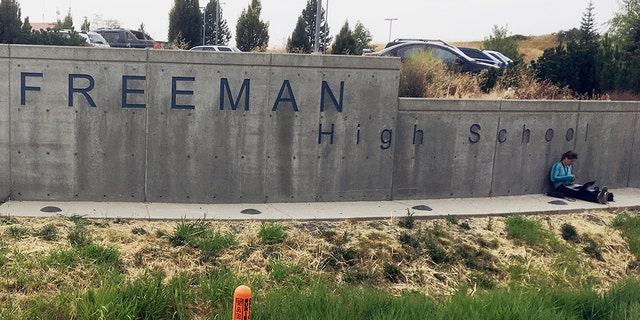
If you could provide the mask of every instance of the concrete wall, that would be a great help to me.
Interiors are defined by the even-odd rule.
[[[2,88],[11,87],[2,108],[11,116],[10,145],[3,146],[11,157],[12,188],[15,199],[204,202],[241,202],[391,199],[392,151],[379,149],[376,144],[358,142],[375,140],[381,129],[392,127],[397,105],[399,60],[318,55],[233,54],[201,52],[20,46],[1,46],[7,78],[2,80]]]
[[[640,108],[638,103],[558,101],[517,101],[397,99],[400,60],[363,57],[245,53],[239,54],[161,50],[107,49],[0,45],[0,196],[11,194],[17,200],[86,200],[183,202],[206,203],[331,201],[490,196],[544,192],[547,187],[548,168],[565,150],[574,149],[581,155],[576,167],[578,178],[592,178],[612,187],[640,187]]]
[[[640,167],[638,155],[640,104],[627,102],[565,101],[510,101],[409,99],[401,98],[399,104],[398,128],[400,132],[395,152],[393,195],[394,199],[489,196],[540,193],[549,190],[549,168],[567,150],[574,149],[580,154],[574,169],[579,182],[597,180],[599,185],[606,185],[613,188],[622,187],[637,187]]]

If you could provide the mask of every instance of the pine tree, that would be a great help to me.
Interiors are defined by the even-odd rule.
[[[308,0],[305,8],[302,12],[302,16],[305,22],[305,27],[308,37],[308,41],[310,45],[310,49],[315,47],[316,33],[317,2],[317,0]],[[320,33],[319,50],[324,53],[329,46],[332,40],[332,38],[329,33],[329,28],[326,20],[324,7],[323,9],[322,7],[320,15]],[[311,49],[308,51],[311,52]]]
[[[85,15],[83,18],[83,22],[81,26],[81,31],[86,32],[90,31],[91,30],[90,23],[88,20],[88,19]]]
[[[364,49],[373,49],[371,44],[372,40],[372,36],[370,31],[359,21],[357,21],[356,25],[352,34],[356,44],[355,55],[362,55]]]
[[[309,41],[309,37],[306,26],[305,21],[301,15],[297,22],[296,27],[293,32],[291,37],[287,40],[287,52],[294,53],[310,53],[312,49]]]
[[[202,44],[202,31],[203,19],[199,4],[199,0],[174,0],[174,5],[171,9],[169,15],[169,27],[168,38],[169,42],[180,43],[184,42],[190,47],[196,46]]]
[[[223,16],[222,8],[219,4],[219,0],[212,0],[207,5],[205,11],[205,44],[223,45],[227,45],[232,37],[226,20],[222,18]],[[219,8],[221,12],[217,12]]]
[[[16,0],[0,0],[0,43],[10,44],[13,43],[19,43],[23,37],[21,30],[22,24],[20,17],[21,13],[20,7]]]
[[[356,41],[349,27],[348,20],[343,26],[340,31],[335,40],[332,46],[332,54],[353,55],[356,51]]]
[[[236,42],[239,49],[243,51],[266,51],[269,39],[268,29],[269,24],[260,20],[261,8],[261,4],[259,0],[252,0],[252,2],[247,9],[243,9],[236,26]]]

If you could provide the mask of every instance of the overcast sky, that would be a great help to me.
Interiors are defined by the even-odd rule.
[[[331,35],[335,36],[347,20],[352,30],[358,20],[372,33],[374,43],[386,43],[389,38],[438,38],[449,42],[482,40],[492,34],[493,26],[506,27],[511,34],[534,35],[543,35],[580,26],[581,19],[588,5],[589,0],[400,0],[386,1],[364,0],[321,0],[326,11]],[[168,14],[175,0],[18,0],[22,10],[22,18],[29,16],[31,23],[54,22],[59,18],[63,19],[70,9],[78,31],[85,15],[95,28],[98,20],[118,20],[122,27],[136,29],[144,22],[146,32],[157,40],[166,40],[168,31]],[[262,20],[269,23],[270,49],[282,49],[294,29],[298,17],[306,6],[307,0],[262,0]],[[619,0],[593,0],[595,17],[599,33],[607,30],[606,22],[620,9]],[[234,37],[237,18],[248,6],[252,0],[221,0],[222,13]],[[200,0],[200,5],[204,6],[209,0]],[[233,37],[230,44],[236,44]]]

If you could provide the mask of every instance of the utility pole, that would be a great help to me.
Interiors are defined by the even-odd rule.
[[[392,23],[394,20],[398,20],[398,18],[385,18],[385,20],[389,21],[389,38],[388,40],[390,43],[391,39]]]
[[[206,6],[204,7],[200,7],[200,8],[202,11],[203,16],[202,33],[202,45],[205,45],[205,40],[206,28],[205,30],[206,22]]]
[[[316,20],[315,31],[315,36],[314,51],[315,53],[319,53],[320,43],[320,28],[322,5],[321,0],[316,0],[317,4]]]

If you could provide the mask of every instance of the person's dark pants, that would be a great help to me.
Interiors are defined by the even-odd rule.
[[[567,197],[578,199],[591,202],[599,203],[597,197],[599,193],[599,190],[589,190],[585,188],[570,188],[564,185],[561,185],[554,190],[562,193]]]

